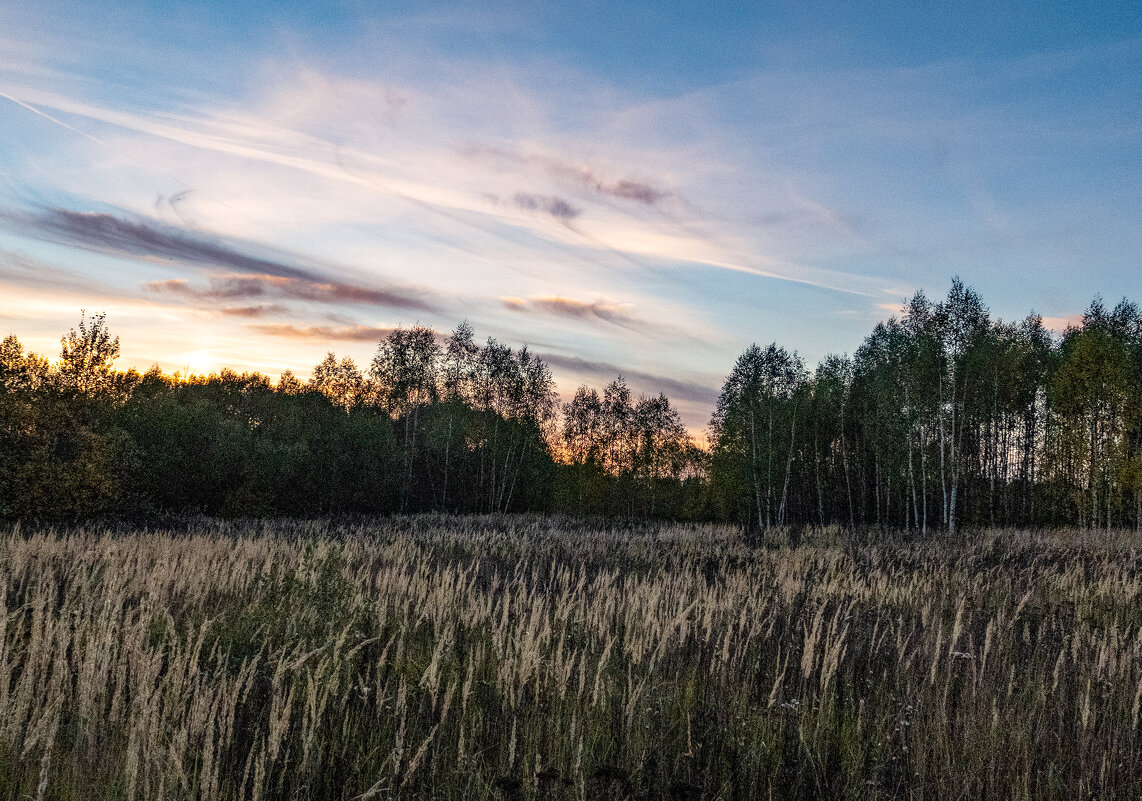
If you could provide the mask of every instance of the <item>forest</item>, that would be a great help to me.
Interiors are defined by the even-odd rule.
[[[750,532],[832,527],[951,532],[978,527],[1142,528],[1142,311],[1126,298],[1111,308],[1097,297],[1062,335],[1049,331],[1035,313],[1018,322],[995,319],[979,293],[956,278],[942,300],[917,292],[898,315],[877,324],[852,355],[830,355],[810,371],[803,358],[778,344],[749,346],[731,367],[701,443],[689,435],[668,396],[636,396],[621,375],[601,389],[581,386],[562,404],[549,367],[528,350],[488,339],[481,345],[465,321],[446,336],[421,325],[392,331],[366,368],[331,352],[303,382],[287,371],[275,382],[263,374],[225,370],[205,376],[115,369],[120,345],[103,315],[85,316],[63,337],[57,361],[26,351],[14,334],[0,342],[0,515],[10,519],[141,518],[190,512],[225,517],[316,516],[343,514],[537,512],[603,518],[735,523]]]

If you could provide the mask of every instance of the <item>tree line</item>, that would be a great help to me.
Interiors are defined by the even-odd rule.
[[[110,333],[104,316],[82,317],[62,339],[58,362],[25,351],[14,335],[0,342],[0,515],[17,518],[68,518],[176,513],[247,516],[441,511],[471,513],[527,511],[558,511],[624,517],[698,517],[701,511],[684,507],[687,498],[699,498],[696,464],[701,457],[667,397],[635,397],[620,376],[599,395],[582,387],[573,402],[561,408],[549,367],[525,347],[516,350],[492,338],[479,345],[469,324],[461,323],[446,337],[426,327],[398,328],[381,342],[366,369],[330,352],[304,383],[287,370],[275,384],[266,375],[225,370],[205,376],[115,370],[120,343]]]
[[[57,362],[26,352],[13,335],[0,342],[0,514],[10,517],[76,517],[193,512],[223,515],[536,511],[610,517],[732,521],[750,530],[830,525],[949,532],[980,526],[1142,527],[1142,312],[1127,299],[1110,308],[1097,298],[1061,336],[1048,331],[1035,313],[1015,323],[994,319],[978,293],[955,278],[946,297],[935,302],[919,291],[891,319],[877,324],[852,355],[829,355],[811,372],[799,355],[775,344],[745,349],[724,382],[702,447],[693,441],[666,395],[636,397],[621,376],[601,390],[582,386],[561,405],[548,366],[531,352],[488,339],[481,345],[466,322],[444,336],[422,325],[397,329],[381,342],[367,368],[330,353],[304,383],[286,371],[275,384],[265,375],[224,370],[205,376],[115,370],[119,347],[102,316],[86,317],[62,338]]]
[[[782,525],[873,525],[925,532],[934,528],[953,533],[964,526],[1078,526],[1088,528],[1132,527],[1142,532],[1142,316],[1137,305],[1124,299],[1111,310],[1098,298],[1089,305],[1079,322],[1055,337],[1035,313],[1016,323],[993,319],[979,294],[955,278],[946,298],[935,303],[919,291],[905,305],[901,315],[877,324],[852,357],[827,356],[810,375],[801,357],[775,345],[748,348],[737,361],[722,390],[711,424],[710,486],[721,512],[754,529]]]

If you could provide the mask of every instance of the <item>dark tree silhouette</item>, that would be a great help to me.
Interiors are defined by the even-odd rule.
[[[86,316],[62,338],[58,362],[25,351],[14,335],[0,340],[0,516],[62,518],[192,512],[231,515],[375,513],[429,510],[467,512],[556,511],[568,514],[730,520],[751,531],[804,526],[877,527],[963,535],[978,526],[1068,525],[1104,530],[1131,525],[1142,533],[1142,312],[1126,299],[1111,308],[1096,297],[1077,324],[1054,336],[1035,313],[1013,323],[992,318],[980,295],[957,278],[940,302],[917,291],[898,316],[878,323],[850,357],[829,355],[810,373],[799,356],[777,345],[751,346],[737,359],[721,390],[708,430],[708,451],[694,445],[666,395],[636,396],[621,376],[600,389],[582,386],[560,407],[549,367],[526,347],[517,350],[492,338],[479,345],[466,321],[444,339],[425,326],[398,329],[381,341],[365,376],[351,359],[328,354],[305,384],[286,371],[274,385],[264,375],[223,370],[205,377],[115,370],[120,345],[102,315]]]

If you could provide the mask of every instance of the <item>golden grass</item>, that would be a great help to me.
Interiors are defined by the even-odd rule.
[[[1142,794],[1142,576],[1142,545],[1125,533],[1109,538],[1081,532],[978,531],[966,542],[894,540],[855,548],[828,531],[793,548],[746,548],[728,528],[678,527],[592,532],[568,520],[429,517],[365,523],[202,523],[194,533],[16,529],[0,537],[0,799],[605,798],[1135,798]]]

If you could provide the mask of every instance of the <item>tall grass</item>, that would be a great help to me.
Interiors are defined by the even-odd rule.
[[[14,529],[0,538],[0,799],[183,799],[1008,798],[1019,799],[1136,798],[1142,795],[1142,544],[1130,539],[1009,531],[977,532],[966,542],[900,540],[855,547],[822,535],[794,549],[745,547],[732,531],[712,527],[594,531],[561,521],[424,517],[365,524],[308,523],[202,524],[195,533]]]

